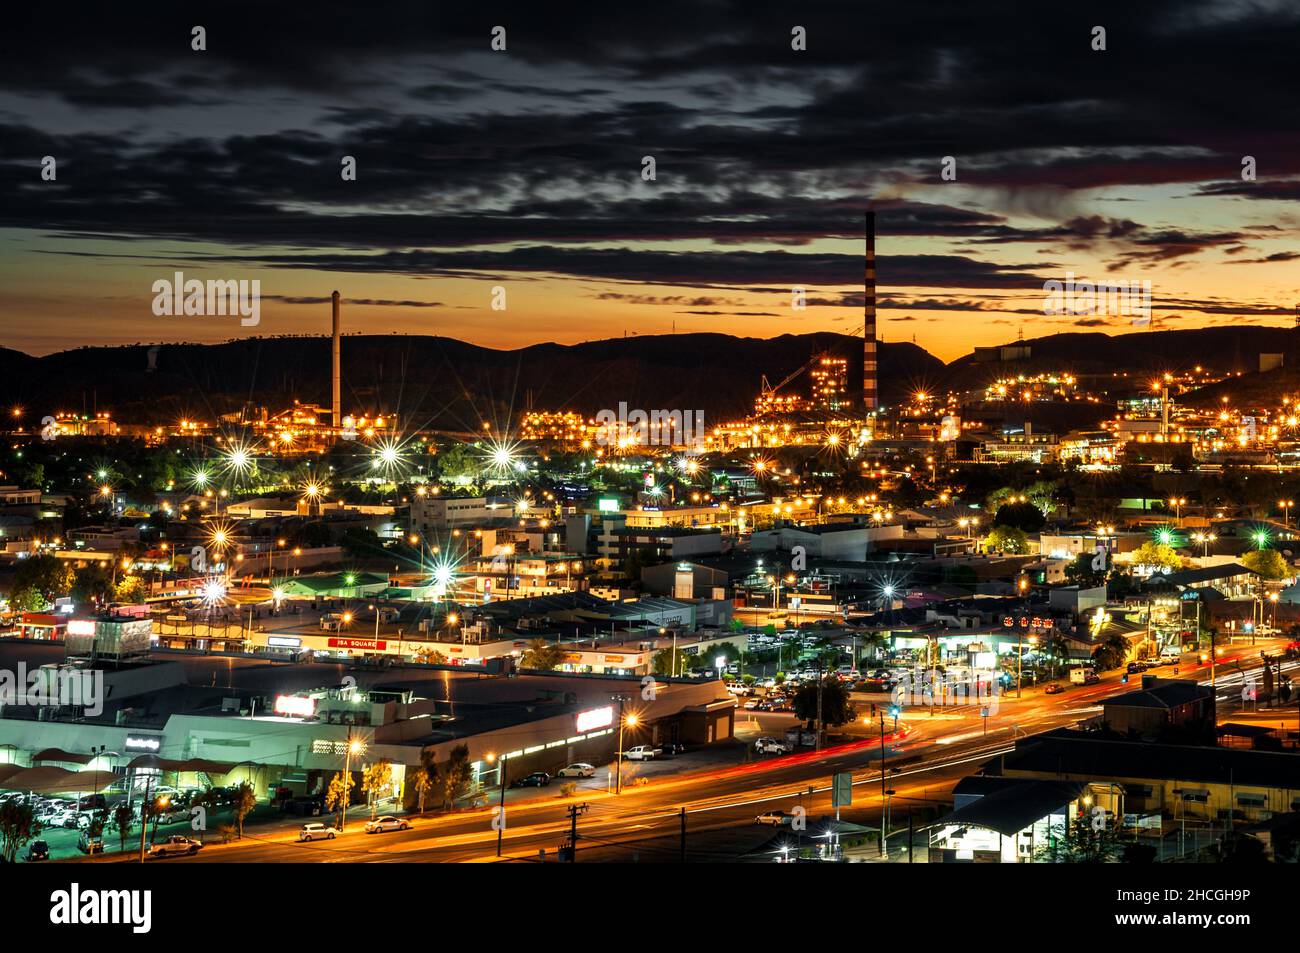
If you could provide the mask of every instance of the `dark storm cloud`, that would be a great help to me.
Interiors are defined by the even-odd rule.
[[[1100,2],[1082,11],[1056,4],[934,2],[920,18],[912,5],[865,5],[856,1],[758,7],[740,0],[662,0],[650,10],[599,3],[447,5],[380,1],[365,6],[225,3],[16,7],[0,37],[0,225],[69,237],[110,236],[305,249],[291,254],[231,255],[283,267],[493,278],[520,271],[697,287],[860,283],[860,260],[807,249],[817,241],[861,239],[863,208],[876,208],[879,235],[988,244],[1041,242],[1047,255],[1102,246],[1112,269],[1182,261],[1207,250],[1240,251],[1244,233],[1167,227],[1072,208],[1073,193],[1122,185],[1187,185],[1194,194],[1294,199],[1300,187],[1300,136],[1290,123],[1294,36],[1300,11],[1282,3]],[[1038,284],[1044,264],[994,265],[961,255],[882,255],[882,282],[909,287],[996,289]],[[958,201],[917,200],[917,185],[938,185],[938,159],[957,156],[960,182],[1055,222],[1035,229]],[[674,241],[711,244],[709,251],[673,252],[550,246]],[[58,183],[41,183],[35,172],[41,155],[59,157]],[[1244,154],[1258,156],[1261,182],[1236,182]],[[509,52],[491,54],[488,33],[498,22],[508,28]],[[1088,46],[1093,23],[1109,24],[1109,49],[1097,54]],[[808,52],[789,49],[793,23],[808,27]],[[339,180],[342,155],[357,157],[358,181]],[[658,161],[658,182],[639,180],[642,155]],[[189,48],[194,23],[207,28],[207,52]],[[246,121],[204,123],[227,108],[243,111]],[[69,108],[77,119],[48,120],[49,102]],[[752,249],[763,244],[800,250],[799,256]],[[1188,83],[1195,76],[1232,77],[1225,82]]]

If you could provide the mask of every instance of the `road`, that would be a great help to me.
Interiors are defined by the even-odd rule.
[[[882,811],[879,721],[849,727],[856,739],[821,751],[771,757],[733,765],[711,765],[673,775],[646,770],[647,785],[626,787],[621,795],[607,794],[604,770],[572,799],[561,797],[555,788],[509,793],[501,840],[503,860],[552,859],[569,832],[568,805],[585,802],[587,809],[578,819],[579,857],[628,857],[645,850],[647,859],[678,859],[682,808],[686,811],[687,859],[700,859],[719,850],[732,859],[771,839],[774,830],[754,824],[755,814],[803,806],[811,819],[830,812],[830,775],[845,771],[853,774],[854,804],[841,815],[846,819],[878,827]],[[1091,686],[1071,686],[1062,694],[1048,695],[1040,688],[1025,688],[1019,700],[1012,692],[999,698],[985,725],[979,705],[905,709],[897,735],[886,722],[886,772],[894,831],[908,807],[946,802],[953,784],[999,753],[1011,750],[1016,738],[1074,724],[1100,713],[1102,699],[1138,686],[1141,677],[1113,672]],[[349,830],[336,840],[297,844],[293,823],[252,830],[236,845],[209,845],[196,857],[155,863],[259,862],[452,862],[497,860],[496,810],[489,808],[449,815],[412,818],[413,830],[368,836],[360,832],[361,818],[349,822]],[[1221,718],[1241,709],[1243,678],[1259,672],[1259,651],[1277,652],[1282,642],[1222,648],[1217,681]],[[792,722],[790,715],[740,711],[737,718],[737,735],[746,740],[779,730]],[[1208,665],[1158,668],[1153,674],[1209,682]],[[860,713],[873,698],[858,698]],[[110,855],[93,862],[122,861]]]

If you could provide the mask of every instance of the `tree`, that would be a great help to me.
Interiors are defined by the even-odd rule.
[[[361,790],[366,794],[371,814],[372,821],[376,814],[379,795],[390,787],[392,783],[392,767],[390,762],[381,760],[373,763],[365,768],[362,779]]]
[[[985,546],[987,550],[1006,554],[1027,554],[1029,549],[1027,536],[1024,531],[1014,526],[997,525],[993,528],[985,540]]]
[[[1126,847],[1113,828],[1104,822],[1104,816],[1076,815],[1069,823],[1051,826],[1047,843],[1039,846],[1035,851],[1035,863],[1102,863],[1117,862]]]
[[[1002,504],[997,510],[993,520],[996,525],[1010,526],[1028,532],[1034,532],[1039,530],[1046,524],[1046,519],[1041,509],[1032,502],[1027,501]]]
[[[34,589],[44,597],[46,604],[52,603],[55,598],[66,596],[71,592],[75,577],[73,569],[65,562],[53,556],[42,555],[28,558],[19,562],[13,578],[13,591]]]
[[[681,674],[686,671],[693,657],[686,654],[679,649],[675,650],[669,647],[655,653],[651,661],[653,674],[664,675]]]
[[[562,662],[565,653],[560,645],[538,638],[531,641],[522,655],[520,664],[521,668],[543,671],[552,671]]]
[[[350,772],[345,776],[344,772],[337,772],[331,779],[327,788],[325,798],[325,804],[326,810],[333,812],[337,820],[345,805],[350,803],[353,782]]]
[[[121,801],[116,806],[112,815],[113,828],[118,833],[120,850],[125,852],[127,839],[134,824],[135,818],[135,812],[126,801]]]
[[[1108,670],[1118,668],[1124,664],[1128,653],[1128,642],[1122,635],[1115,633],[1107,637],[1093,652],[1094,667],[1099,670]]]
[[[1172,571],[1181,567],[1182,559],[1172,547],[1166,544],[1147,541],[1132,552],[1132,564],[1136,567],[1145,567],[1152,573],[1157,572]]]
[[[839,726],[854,720],[855,710],[849,699],[849,694],[838,679],[824,678],[821,684],[821,701],[822,725]],[[819,686],[813,682],[801,686],[793,698],[793,705],[796,716],[802,720],[811,723],[817,721]]]
[[[121,603],[138,604],[144,602],[146,595],[146,585],[144,579],[138,575],[128,575],[119,581],[113,593],[114,600]]]
[[[444,811],[448,810],[462,797],[467,793],[472,775],[468,747],[462,743],[451,750],[447,761],[436,764],[433,788],[436,796],[440,802]]]
[[[41,823],[36,820],[34,810],[29,804],[20,804],[13,798],[0,805],[0,859],[8,863],[14,863],[20,849],[36,837],[41,832]]]
[[[107,601],[112,591],[112,577],[108,570],[95,565],[89,565],[75,571],[73,584],[69,593],[75,603],[82,604]]]
[[[444,665],[448,663],[448,657],[438,649],[426,646],[422,646],[415,652],[417,661],[427,664],[434,665]]]
[[[1294,571],[1285,558],[1275,549],[1258,549],[1245,553],[1240,561],[1243,566],[1267,580],[1280,580],[1294,575]]]
[[[1068,582],[1083,588],[1092,588],[1101,586],[1105,584],[1107,574],[1105,570],[1094,569],[1092,564],[1097,554],[1084,552],[1078,555],[1064,570],[1064,574]]]
[[[426,798],[433,788],[433,781],[430,776],[428,765],[423,764],[413,769],[409,787],[415,795],[418,813],[424,814]]]
[[[238,839],[242,839],[243,828],[245,819],[254,808],[256,804],[256,797],[253,787],[246,781],[242,781],[236,790],[233,805],[233,810]]]

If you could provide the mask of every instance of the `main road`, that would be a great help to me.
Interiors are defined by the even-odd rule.
[[[824,749],[725,766],[712,765],[678,774],[647,774],[647,784],[626,786],[621,796],[607,793],[602,780],[568,798],[543,788],[538,795],[510,792],[502,827],[496,807],[438,816],[413,817],[410,831],[368,835],[361,832],[364,815],[349,821],[349,830],[333,841],[296,842],[296,827],[287,823],[249,829],[240,843],[211,844],[195,857],[154,863],[260,862],[444,862],[487,861],[506,860],[552,859],[571,829],[570,806],[586,805],[576,820],[580,861],[586,852],[616,857],[615,846],[630,854],[642,843],[656,859],[677,859],[684,812],[686,856],[697,860],[703,835],[729,828],[732,858],[769,840],[773,831],[754,824],[757,813],[802,807],[811,819],[830,812],[830,776],[847,771],[853,778],[853,806],[843,818],[878,827],[885,800],[892,801],[893,832],[907,807],[945,803],[953,784],[989,760],[1012,749],[1017,738],[1075,724],[1100,713],[1104,698],[1137,687],[1116,671],[1090,686],[1073,686],[1050,696],[1040,688],[1026,688],[1018,700],[1013,690],[997,698],[986,719],[978,704],[906,709],[898,731],[886,721],[884,784],[882,780],[879,722],[849,727],[860,738]],[[1276,651],[1281,643],[1221,648],[1217,685],[1221,715],[1241,707],[1244,679],[1259,676],[1261,648]],[[743,736],[772,731],[791,723],[791,716],[739,712],[737,732]],[[1155,674],[1209,683],[1208,665],[1158,668]],[[111,854],[99,862],[129,859]]]

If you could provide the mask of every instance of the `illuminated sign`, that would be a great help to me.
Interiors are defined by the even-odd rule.
[[[356,649],[362,649],[380,651],[384,651],[387,644],[385,640],[364,639],[332,637],[328,640],[328,647],[333,648]]]
[[[619,502],[617,499],[603,498],[598,501],[598,512],[618,512],[619,508]]]
[[[605,663],[615,663],[620,664],[625,661],[625,657],[621,655],[605,655],[603,659]]]
[[[125,741],[125,748],[129,751],[145,751],[156,752],[161,749],[161,738],[157,737],[136,737],[128,736]]]
[[[94,636],[96,631],[95,622],[92,620],[72,619],[67,622],[67,632],[69,635],[88,636]]]
[[[301,644],[301,639],[297,637],[277,636],[269,636],[267,641],[269,646],[276,647],[299,647]]]
[[[274,709],[277,714],[289,716],[310,717],[315,714],[316,706],[315,700],[309,697],[299,696],[280,695],[275,698]]]
[[[612,706],[607,706],[586,711],[578,713],[576,717],[576,729],[580,734],[593,730],[610,726],[614,719],[614,711]]]

